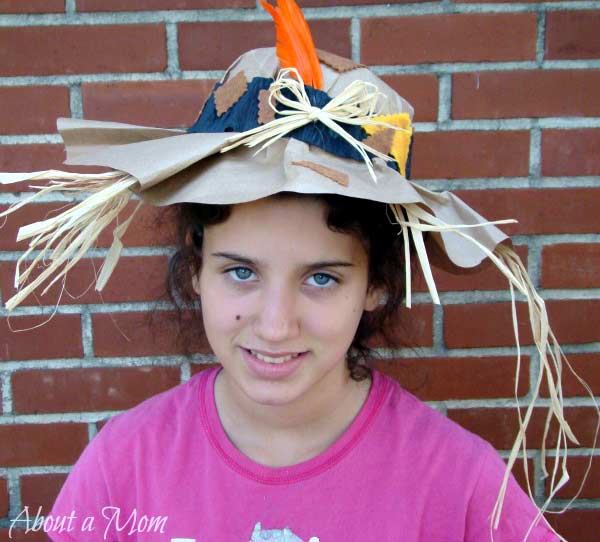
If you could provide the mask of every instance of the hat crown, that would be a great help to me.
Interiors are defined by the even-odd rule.
[[[382,115],[401,113],[408,113],[412,120],[414,114],[414,110],[410,103],[400,95],[384,81],[365,66],[338,55],[321,50],[317,51],[323,73],[323,90],[332,98],[336,97],[352,83],[359,80],[375,85],[383,96],[378,105]],[[244,53],[237,58],[226,71],[220,83],[224,84],[243,72],[248,82],[257,77],[274,79],[281,68],[275,47],[267,47],[250,50]]]

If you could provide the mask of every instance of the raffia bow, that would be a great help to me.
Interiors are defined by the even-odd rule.
[[[233,136],[225,141],[225,147],[219,152],[223,153],[242,145],[252,148],[260,144],[257,154],[285,135],[312,122],[320,122],[344,139],[361,155],[366,164],[372,179],[376,182],[376,177],[369,153],[386,161],[396,160],[356,139],[342,127],[341,123],[361,126],[366,125],[373,125],[411,133],[411,130],[374,119],[381,114],[378,110],[378,101],[383,95],[374,84],[358,80],[354,81],[339,94],[333,98],[322,108],[312,105],[306,92],[303,80],[296,68],[287,68],[279,71],[278,76],[269,88],[269,105],[280,117],[268,123]],[[290,99],[284,93],[287,89],[296,99]],[[277,110],[277,102],[288,109]]]

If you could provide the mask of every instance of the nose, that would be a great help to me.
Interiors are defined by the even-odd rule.
[[[258,309],[254,323],[254,332],[257,337],[268,343],[282,342],[291,339],[297,338],[300,332],[300,327],[299,316],[297,313],[297,305],[296,298],[292,289],[280,284],[272,287],[265,290]]]

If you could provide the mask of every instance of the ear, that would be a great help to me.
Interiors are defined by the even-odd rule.
[[[190,268],[192,287],[195,293],[199,296],[200,296],[200,274],[198,273],[194,273],[192,269]]]
[[[376,287],[372,285],[367,289],[367,294],[365,299],[364,310],[368,311],[372,311],[376,309],[384,298],[386,294],[386,289],[383,287]]]

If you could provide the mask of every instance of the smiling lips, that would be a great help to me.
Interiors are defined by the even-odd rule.
[[[250,353],[258,359],[267,363],[271,363],[276,364],[284,363],[302,354],[304,352],[288,353],[284,352],[270,355],[267,355],[256,350],[247,349]]]

